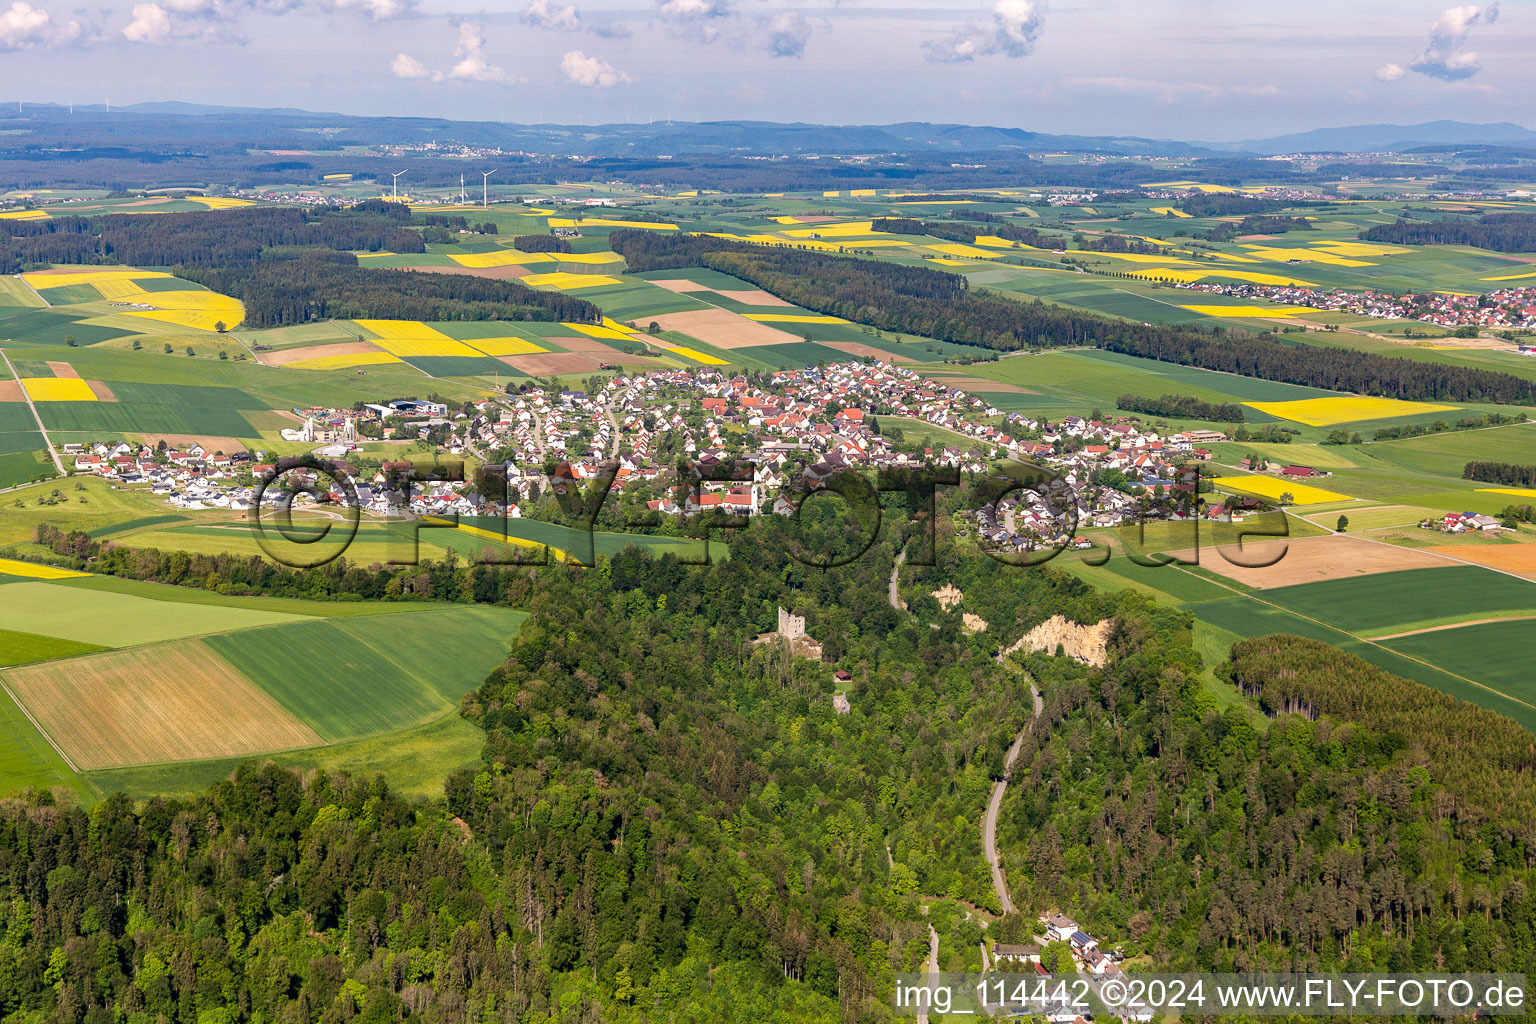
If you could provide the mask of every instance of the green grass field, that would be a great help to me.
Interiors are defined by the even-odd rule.
[[[0,629],[0,666],[6,667],[84,654],[106,649],[99,645],[32,633],[20,632],[8,629]]]
[[[470,606],[397,615],[290,624],[211,637],[205,642],[329,742],[383,733],[420,723],[455,705],[462,694],[479,686],[488,670],[506,657],[506,644],[527,616],[523,612]]]
[[[1445,623],[1498,615],[1536,614],[1536,584],[1475,566],[1448,566],[1444,568],[1414,569],[1270,589],[1263,592],[1266,600],[1364,637]]]
[[[7,589],[7,628],[109,647],[123,647],[277,623],[297,618],[290,614],[223,605],[199,605],[152,600],[141,597],[63,585],[56,582],[40,581],[14,584]]]
[[[1384,642],[1386,646],[1403,654],[1448,667],[1460,674],[1501,692],[1513,699],[1531,706],[1531,717],[1536,718],[1536,677],[1529,671],[1532,660],[1536,655],[1536,620],[1468,625],[1398,638]]]

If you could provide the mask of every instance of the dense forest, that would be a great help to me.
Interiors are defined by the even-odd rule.
[[[375,199],[341,210],[258,207],[201,213],[145,215],[119,214],[100,217],[64,217],[6,222],[7,239],[0,237],[0,272],[13,273],[25,263],[117,263],[140,266],[214,266],[257,259],[266,248],[299,246],[339,250],[424,252],[423,233],[409,229],[414,219],[408,207]]]
[[[560,238],[550,234],[540,234],[536,235],[518,235],[512,239],[513,247],[523,252],[533,253],[538,252],[551,252],[568,253],[572,251],[571,243],[566,239]]]
[[[612,233],[610,242],[636,271],[706,266],[745,280],[799,306],[879,328],[1006,351],[1037,347],[1087,346],[1169,362],[1312,387],[1413,400],[1446,400],[1528,405],[1536,401],[1536,382],[1505,373],[1341,349],[1294,344],[1236,332],[1217,336],[1184,326],[1139,324],[1044,303],[1019,301],[987,290],[970,290],[964,277],[931,269],[816,251],[769,247],[700,235],[661,236],[654,232],[622,230]]]
[[[333,253],[323,251],[294,260],[261,259],[212,267],[176,267],[177,274],[243,301],[247,326],[267,327],[330,319],[370,318],[432,321],[459,320],[527,320],[599,323],[601,309],[585,300],[558,292],[535,290],[512,280],[421,273],[405,270],[372,270],[336,262]]]
[[[1466,245],[1499,252],[1536,252],[1536,213],[1492,213],[1473,219],[1448,219],[1425,221],[1400,218],[1392,224],[1374,226],[1360,233],[1362,239],[1389,243],[1419,245]]]
[[[1119,409],[1159,416],[1220,422],[1236,423],[1245,421],[1245,408],[1236,403],[1211,403],[1192,396],[1173,394],[1165,394],[1157,398],[1125,393],[1117,398],[1116,405]]]
[[[901,217],[882,217],[874,219],[871,223],[871,229],[876,232],[916,235],[926,235],[967,244],[973,243],[977,233],[976,228],[967,224],[950,222],[927,222],[917,219]]]
[[[1469,461],[1464,465],[1463,479],[1494,483],[1524,488],[1536,487],[1536,466],[1515,464],[1493,461]]]
[[[1536,820],[1532,736],[1510,720],[1381,670],[1328,644],[1286,635],[1237,642],[1222,673],[1277,720],[1262,729],[1241,709],[1219,710],[1186,672],[1165,674],[1152,694],[1119,677],[1136,648],[1133,626],[1115,639],[1120,661],[1048,693],[1049,740],[1026,739],[1027,784],[1011,789],[1004,810],[1023,877],[1017,887],[1036,905],[1074,906],[1083,919],[1129,938],[1163,964],[1210,970],[1529,971],[1536,953]]]

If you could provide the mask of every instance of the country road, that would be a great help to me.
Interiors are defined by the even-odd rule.
[[[924,972],[930,974],[936,974],[938,970],[938,955],[939,937],[937,932],[930,923],[928,927],[929,935],[929,955],[924,964]],[[917,1008],[917,1019],[920,1024],[928,1024],[927,1003],[920,1003]]]
[[[896,557],[889,583],[889,601],[892,608],[898,611],[904,610],[898,592],[898,580],[899,570],[905,559],[906,551],[905,547]]]
[[[1006,755],[1003,778],[995,782],[984,821],[983,838],[985,855],[988,861],[994,886],[1004,914],[1012,913],[1013,909],[995,846],[995,836],[997,820],[1011,769],[1021,747],[1024,731],[1021,731]],[[1043,710],[1043,699],[1032,681],[1030,687],[1034,705],[1032,722],[1038,719]]]

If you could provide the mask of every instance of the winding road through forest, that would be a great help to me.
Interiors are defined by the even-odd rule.
[[[994,887],[1004,914],[1012,913],[1014,908],[1008,893],[1005,879],[996,850],[995,837],[998,816],[1013,764],[1019,754],[1024,734],[1038,719],[1043,710],[1043,699],[1032,680],[1030,686],[1033,703],[1033,715],[1030,725],[1020,732],[1006,755],[1003,776],[994,785],[984,821],[983,830],[984,853],[989,864]]]

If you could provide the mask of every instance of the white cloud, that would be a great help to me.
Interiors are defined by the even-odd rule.
[[[374,21],[389,20],[407,13],[415,7],[415,0],[330,0],[326,2],[322,1],[318,6],[323,10],[328,9],[339,11],[358,11],[367,15]]]
[[[560,67],[563,74],[574,83],[588,88],[605,88],[632,81],[631,77],[625,73],[614,68],[604,59],[588,55],[578,50],[572,50],[563,55]]]
[[[1418,73],[1448,81],[1464,80],[1477,74],[1481,69],[1477,53],[1464,49],[1471,29],[1478,24],[1491,25],[1497,21],[1499,14],[1498,2],[1484,7],[1471,4],[1446,9],[1431,26],[1428,44],[1423,52],[1409,64],[1409,68]]]
[[[672,25],[679,33],[705,43],[714,42],[720,35],[720,26],[731,19],[731,11],[726,0],[661,0],[657,9],[661,18]]]
[[[449,77],[462,80],[485,82],[507,82],[510,78],[504,70],[489,63],[484,53],[485,41],[481,26],[466,21],[458,26],[459,32],[458,43],[453,54],[460,59],[448,73]]]
[[[173,31],[170,19],[166,11],[159,3],[137,3],[132,9],[132,21],[122,29],[122,35],[131,42],[154,44],[162,44],[171,40]]]
[[[391,71],[397,77],[409,80],[429,80],[435,82],[442,81],[442,73],[430,70],[419,60],[403,52],[396,55],[391,65]]]
[[[581,27],[581,17],[574,4],[559,8],[550,0],[534,0],[520,15],[523,22],[536,27],[552,30],[574,31]]]
[[[81,25],[76,21],[56,22],[49,12],[18,0],[7,10],[0,11],[0,49],[9,51],[29,49],[38,46],[53,46],[73,41],[81,35]]]
[[[994,41],[1000,51],[1010,57],[1023,57],[1031,52],[1043,26],[1043,13],[1033,0],[998,0],[993,8],[994,26]]]
[[[1403,77],[1407,73],[1402,66],[1389,62],[1376,69],[1375,76],[1378,80],[1385,82],[1394,81]]]
[[[787,12],[774,17],[767,23],[766,30],[765,47],[772,56],[797,59],[801,58],[811,35],[811,26],[799,12]]]
[[[418,0],[147,0],[133,5],[131,21],[122,30],[122,36],[132,42],[160,44],[182,39],[217,40],[243,42],[245,38],[238,24],[244,14],[359,13],[374,21],[389,20],[411,11]]]
[[[998,54],[1013,58],[1025,57],[1032,52],[1043,30],[1044,14],[1042,5],[1034,0],[996,0],[992,8],[992,21],[988,24],[974,24],[961,27],[945,39],[927,41],[923,47],[928,60],[944,63],[971,62],[975,57]]]
[[[689,20],[701,18],[722,17],[729,13],[726,4],[718,0],[663,0],[658,8],[661,16],[670,20]]]

